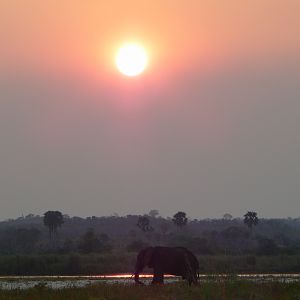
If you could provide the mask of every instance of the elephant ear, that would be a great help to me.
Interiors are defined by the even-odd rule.
[[[153,247],[149,247],[146,251],[145,253],[144,260],[144,265],[150,267],[152,267],[152,260],[154,252],[154,248]]]

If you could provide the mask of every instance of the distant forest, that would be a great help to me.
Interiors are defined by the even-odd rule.
[[[254,212],[247,212],[240,218],[233,218],[230,214],[226,214],[220,219],[189,220],[184,212],[176,212],[173,217],[165,218],[161,217],[156,209],[142,216],[134,215],[120,216],[116,215],[103,217],[94,216],[85,218],[68,216],[58,211],[47,211],[43,216],[39,216],[31,214],[27,216],[0,222],[0,274],[16,275],[21,274],[65,274],[117,272],[128,272],[134,261],[137,252],[148,245],[179,246],[187,247],[206,263],[205,271],[218,271],[235,268],[227,262],[231,259],[231,264],[238,265],[233,261],[243,256],[243,267],[238,271],[257,271],[259,259],[277,257],[276,262],[281,261],[281,266],[265,262],[263,271],[278,271],[293,272],[300,271],[300,218],[294,219],[262,219]],[[93,260],[87,269],[82,268],[87,257]],[[223,262],[207,264],[208,259],[213,260],[222,257]],[[48,269],[48,264],[62,264],[59,268]],[[48,263],[49,257],[53,258],[55,262]],[[37,262],[42,256],[45,261]],[[118,260],[118,266],[114,265]]]
[[[259,219],[255,212],[249,212],[241,218],[234,218],[228,213],[221,219],[188,220],[184,212],[179,212],[171,218],[160,217],[158,210],[153,210],[141,217],[137,215],[98,217],[94,216],[85,218],[76,217],[70,217],[59,212],[47,212],[43,217],[31,214],[27,216],[0,222],[0,254],[65,253],[73,252],[86,253],[92,253],[113,252],[114,250],[131,251],[135,252],[148,245],[185,246],[197,254],[205,255],[222,254],[238,255],[243,254],[273,255],[280,253],[295,254],[300,253],[300,218],[294,219]]]

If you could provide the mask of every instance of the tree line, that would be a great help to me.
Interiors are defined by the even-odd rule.
[[[13,254],[78,253],[84,254],[95,253],[136,252],[149,245],[183,246],[189,248],[198,255],[276,255],[282,253],[291,255],[300,254],[300,219],[259,219],[257,213],[253,211],[246,212],[242,218],[234,218],[228,213],[219,219],[190,220],[184,211],[179,211],[170,218],[162,218],[157,210],[152,210],[147,214],[140,216],[135,215],[100,217],[93,216],[88,218],[70,217],[59,211],[48,211],[42,216],[29,215],[18,219],[0,222],[0,254],[5,255]]]

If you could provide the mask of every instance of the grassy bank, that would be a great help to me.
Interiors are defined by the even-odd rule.
[[[19,275],[90,275],[120,273],[129,273],[133,272],[136,257],[136,253],[122,253],[120,254],[115,253],[111,254],[97,254],[81,255],[77,254],[63,255],[56,254],[16,256],[17,255],[0,256],[0,276]],[[207,273],[211,274],[218,273],[300,273],[300,255],[258,256],[228,256],[216,255],[210,256],[206,256],[198,256],[200,267],[200,273]]]
[[[296,299],[300,299],[300,287],[299,283],[266,283],[262,284],[239,281],[231,282],[210,282],[204,283],[197,287],[189,287],[184,284],[176,284],[161,286],[134,286],[114,285],[100,284],[83,288],[71,288],[60,290],[52,290],[41,287],[38,287],[24,291],[20,290],[10,291],[0,291],[0,300],[23,300],[27,299],[34,300],[59,300],[63,299],[74,300],[143,300],[206,300],[216,300],[227,299],[234,300],[240,299],[244,300],[251,299],[270,299],[275,300]]]

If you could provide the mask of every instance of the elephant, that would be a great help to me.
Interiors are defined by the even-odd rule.
[[[197,259],[193,253],[187,249],[183,247],[158,247],[148,247],[140,251],[137,257],[135,268],[134,279],[137,284],[143,284],[139,279],[139,274],[143,271],[144,267],[153,268],[153,277],[152,284],[163,284],[164,280],[164,274],[167,274],[179,276],[188,281],[189,285],[196,284],[199,277],[199,263]]]

